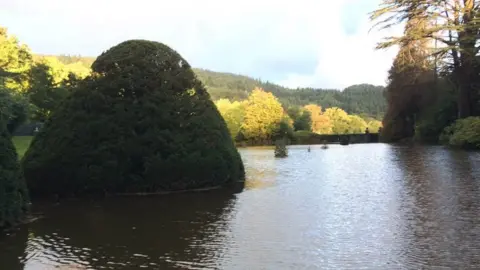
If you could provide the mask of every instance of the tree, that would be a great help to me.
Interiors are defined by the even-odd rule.
[[[256,87],[252,92],[248,98],[245,108],[245,114],[244,121],[242,125],[242,132],[247,140],[270,140],[277,126],[282,120],[284,116],[284,112],[282,106],[276,97],[272,93],[266,92],[262,89]]]
[[[6,28],[0,27],[0,69],[11,74],[16,74],[16,76],[9,76],[2,81],[2,85],[3,87],[17,91],[22,91],[26,89],[28,85],[22,75],[28,71],[32,62],[32,56],[28,47],[19,43],[18,39],[14,35],[9,35]]]
[[[20,125],[26,121],[28,113],[28,101],[20,94],[4,87],[1,83],[8,76],[7,72],[3,72],[0,68],[0,72],[3,76],[0,73],[0,114],[5,122],[7,126],[7,130],[11,133]]]
[[[383,127],[382,122],[381,122],[377,120],[373,120],[369,122],[368,121],[367,126],[368,128],[371,133],[378,133],[380,129],[381,128]]]
[[[215,103],[220,113],[224,119],[226,123],[231,136],[233,139],[237,138],[241,128],[243,122],[245,111],[245,106],[244,102],[239,102],[237,101],[231,102],[227,99],[220,99]]]
[[[364,133],[366,129],[368,126],[366,122],[360,117],[356,115],[350,115],[349,118],[349,126],[348,133],[357,134]],[[371,132],[372,132],[370,129],[368,130]]]
[[[303,110],[299,116],[294,120],[293,126],[295,131],[303,130],[307,131],[311,131],[312,121],[310,112],[306,110]]]
[[[300,130],[311,131],[311,113],[303,108],[296,106],[290,106],[287,110],[287,114],[290,119],[292,119],[292,121],[293,129],[296,131]]]
[[[399,51],[389,72],[389,81],[386,90],[386,95],[388,107],[387,112],[383,120],[385,126],[383,139],[387,141],[394,141],[414,136],[415,123],[422,104],[420,104],[426,88],[425,84],[430,81],[433,81],[433,73],[431,71],[433,66],[428,58],[429,51],[428,44],[429,40],[425,39],[406,39],[401,42]],[[429,22],[422,16],[417,16],[418,13],[425,13],[420,6],[411,6],[409,12],[410,15],[405,26],[405,36],[412,36],[416,33],[425,31]],[[435,87],[431,84],[430,87]]]
[[[479,65],[477,56],[478,52],[477,44],[480,38],[478,23],[480,12],[480,2],[472,0],[401,0],[383,0],[380,8],[372,13],[371,20],[377,20],[388,14],[387,19],[383,19],[377,24],[384,28],[406,21],[408,26],[423,20],[422,27],[412,27],[413,31],[406,30],[402,36],[389,38],[379,44],[377,48],[385,48],[395,45],[400,45],[410,42],[424,42],[431,39],[441,43],[433,50],[428,54],[439,61],[445,69],[452,71],[453,78],[459,89],[458,94],[458,118],[463,118],[474,115],[480,115],[480,108],[479,104],[480,96],[477,86],[480,82],[480,76],[478,70]]]
[[[334,126],[332,120],[327,115],[323,114],[317,118],[316,127],[317,129],[313,132],[320,134],[333,134],[333,128]]]
[[[188,63],[175,51],[161,43],[143,40],[129,40],[112,47],[97,58],[92,67],[92,75],[80,83],[51,115],[40,132],[36,135],[23,159],[23,168],[32,196],[70,196],[74,195],[83,196],[109,193],[154,192],[222,186],[244,179],[244,167],[240,156],[233,143],[226,125],[202,84],[196,77]]]
[[[304,109],[310,113],[311,117],[311,130],[314,132],[316,132],[322,128],[322,120],[324,119],[321,119],[322,112],[322,108],[319,106],[315,104],[309,104],[304,106]]]
[[[286,112],[290,118],[294,121],[299,117],[301,116],[303,111],[301,107],[297,106],[291,106],[287,108]]]
[[[248,96],[255,87],[261,88],[277,97],[292,119],[295,120],[295,110],[299,113],[298,107],[302,107],[307,104],[322,104],[323,108],[334,107],[340,107],[349,113],[354,114],[364,113],[381,120],[386,109],[386,102],[383,95],[384,87],[367,84],[353,85],[340,92],[339,89],[289,88],[245,76],[221,72],[214,72],[209,70],[199,69],[193,69],[199,78],[206,86],[208,91],[214,100],[223,99],[228,99],[232,101],[240,101],[248,98]]]
[[[36,64],[31,69],[29,73],[29,83],[30,87],[28,92],[28,96],[32,105],[34,105],[35,109],[33,113],[32,119],[43,122],[46,121],[54,109],[58,107],[61,102],[67,97],[71,89],[76,83],[76,76],[71,74],[66,77],[63,81],[56,82],[52,74],[51,67],[45,64]]]
[[[58,57],[52,56],[43,56],[36,59],[36,64],[41,66],[42,65],[48,67],[47,71],[53,80],[53,85],[57,86],[61,84],[65,80],[69,78],[70,74],[75,74],[77,77],[82,79],[88,76],[90,72],[90,69],[86,67],[80,62],[71,63],[66,65],[59,60]]]
[[[289,139],[293,139],[293,128],[288,118],[285,117],[278,123],[273,132],[273,139],[278,140]]]
[[[29,198],[24,179],[19,166],[17,154],[9,133],[6,128],[5,116],[0,113],[0,228],[14,225],[20,221],[24,216],[28,209]]]
[[[343,110],[339,108],[335,107],[331,108],[326,109],[324,115],[328,117],[332,122],[333,126],[332,129],[332,133],[335,134],[343,134],[350,133],[350,124],[351,120],[348,114]]]

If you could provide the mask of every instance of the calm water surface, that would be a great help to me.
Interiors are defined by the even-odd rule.
[[[355,269],[480,269],[480,153],[448,150],[441,147],[409,147],[378,144],[343,146],[335,145],[326,150],[316,146],[309,153],[306,146],[291,146],[287,159],[274,159],[272,148],[249,148],[241,149],[247,172],[247,181],[243,190],[235,192],[226,190],[145,198],[111,199],[100,202],[77,201],[52,205],[35,205],[35,212],[44,215],[41,219],[0,238],[0,269],[70,269],[75,266],[79,269]]]

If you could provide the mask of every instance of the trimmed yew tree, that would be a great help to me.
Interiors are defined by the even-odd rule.
[[[16,150],[13,144],[9,133],[4,122],[0,118],[0,228],[7,227],[14,225],[22,219],[27,211],[29,198],[24,179],[20,169]]]
[[[225,123],[203,85],[196,77],[189,64],[175,51],[161,43],[143,40],[129,40],[116,45],[99,56],[92,66],[92,75],[83,81],[50,117],[33,141],[23,160],[23,168],[32,196],[75,196],[112,193],[149,193],[220,186],[244,179],[245,172],[241,158],[230,136]]]

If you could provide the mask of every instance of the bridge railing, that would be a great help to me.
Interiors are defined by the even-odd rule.
[[[305,136],[295,136],[295,138],[292,142],[292,144],[321,144],[325,143],[329,144],[336,143],[344,144],[367,143],[379,143],[379,133],[373,133],[351,134],[322,134],[310,133]]]

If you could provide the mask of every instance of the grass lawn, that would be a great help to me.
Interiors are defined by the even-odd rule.
[[[17,151],[19,158],[22,158],[24,154],[28,148],[33,137],[34,136],[14,136],[12,139]]]

